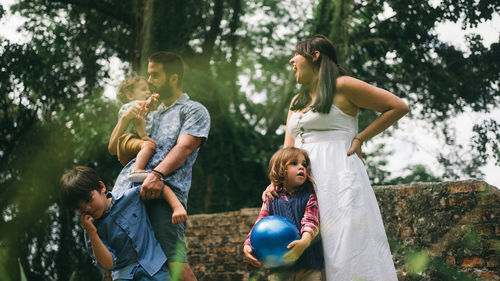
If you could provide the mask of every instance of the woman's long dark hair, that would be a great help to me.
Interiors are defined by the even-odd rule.
[[[336,79],[341,76],[346,75],[346,71],[338,65],[336,50],[332,42],[322,35],[316,35],[312,38],[299,42],[296,46],[296,53],[303,56],[313,64],[313,68],[315,71],[319,71],[319,76],[317,97],[315,102],[311,107],[313,111],[324,113],[329,113],[330,110],[333,103],[333,98],[336,88]],[[298,95],[293,102],[291,108],[292,111],[296,111],[304,109],[309,104],[311,100],[309,93],[309,88],[304,85]],[[317,50],[320,54],[319,58],[313,63],[313,55]]]

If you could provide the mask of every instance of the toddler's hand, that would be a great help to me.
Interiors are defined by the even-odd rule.
[[[90,233],[97,232],[97,231],[93,223],[94,220],[93,217],[86,213],[82,213],[80,216],[80,222],[85,231],[90,234]]]
[[[140,102],[140,108],[136,116],[137,119],[140,119],[149,120],[148,115],[150,110],[149,110],[148,106],[149,102],[148,100],[143,100],[145,101]]]
[[[187,213],[185,209],[181,204],[180,206],[173,209],[172,222],[175,225],[185,222],[187,219],[188,218]]]
[[[133,120],[131,119],[137,118],[137,117],[141,110],[141,104],[139,103],[134,103],[123,115],[128,121]]]
[[[252,254],[252,250],[250,245],[245,245],[243,249],[245,256],[250,262],[253,266],[258,267],[258,268],[262,266],[262,263],[255,258]]]
[[[156,94],[152,94],[152,96],[146,100],[140,103],[140,109],[135,118],[149,120],[148,115],[150,112],[156,110],[161,103],[159,100],[159,94],[155,93]]]

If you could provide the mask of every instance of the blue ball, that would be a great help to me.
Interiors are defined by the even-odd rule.
[[[289,265],[283,259],[283,255],[289,251],[287,247],[292,241],[300,239],[299,233],[295,225],[289,220],[281,216],[269,216],[260,220],[254,227],[251,233],[250,239],[253,255],[264,264],[270,267],[275,267]]]

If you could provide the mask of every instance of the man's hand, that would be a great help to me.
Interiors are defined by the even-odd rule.
[[[141,198],[144,200],[148,200],[155,199],[160,197],[162,188],[164,184],[162,180],[152,172],[151,171],[143,182],[142,187],[140,193]]]
[[[180,206],[173,209],[172,222],[175,225],[177,225],[186,221],[188,217],[185,209],[181,204]]]
[[[97,231],[95,226],[93,223],[94,220],[92,216],[86,213],[81,213],[80,216],[80,222],[85,231],[89,234],[98,232]]]
[[[253,266],[258,267],[258,268],[262,266],[262,263],[257,260],[252,254],[252,250],[250,245],[245,245],[243,249],[245,256],[250,262]]]

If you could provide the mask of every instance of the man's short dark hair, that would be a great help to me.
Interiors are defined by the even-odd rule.
[[[94,190],[100,191],[101,189],[100,181],[102,181],[98,173],[94,169],[83,166],[77,166],[63,174],[60,180],[59,196],[63,205],[68,208],[77,209],[80,201],[90,201],[91,197],[91,192]]]
[[[153,53],[149,57],[150,62],[160,63],[163,65],[163,69],[168,77],[174,74],[178,74],[178,86],[180,89],[182,85],[182,81],[184,70],[184,64],[182,58],[178,55],[174,53],[165,51],[161,51]]]

